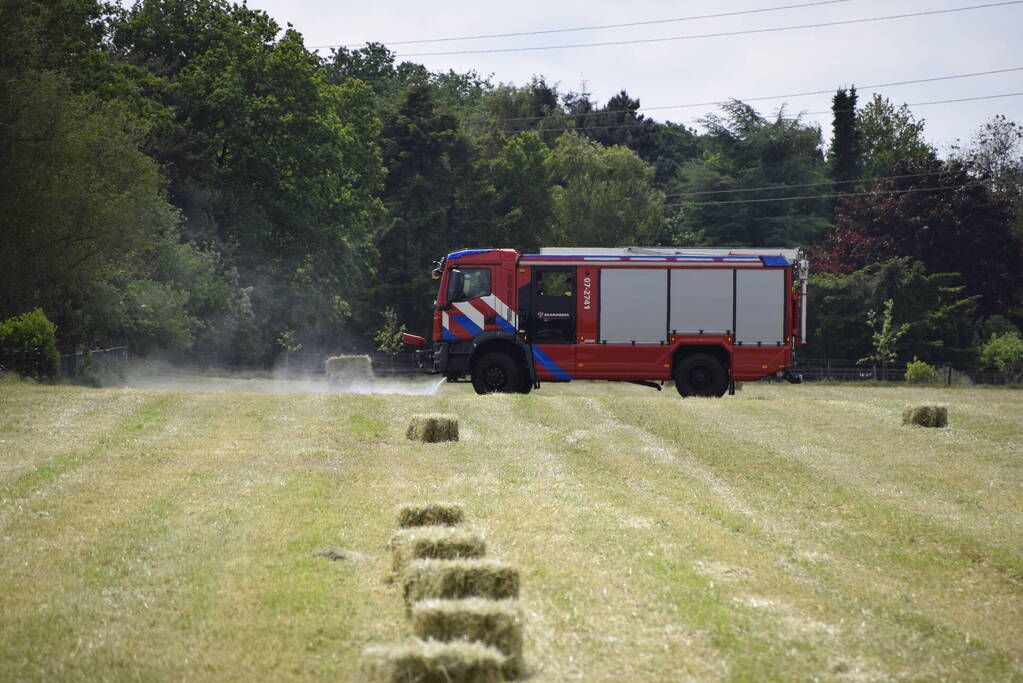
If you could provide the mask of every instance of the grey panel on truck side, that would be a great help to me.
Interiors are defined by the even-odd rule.
[[[659,268],[602,268],[600,276],[600,324],[599,333],[600,341],[611,343],[658,343],[666,341],[667,301],[667,270]]]
[[[671,290],[669,330],[680,333],[717,333],[721,334],[731,331],[733,320],[732,312],[733,302],[733,269],[672,269],[670,273]]]
[[[738,269],[736,273],[736,341],[746,345],[783,345],[785,337],[784,329],[786,296],[785,285],[785,271],[781,269],[766,269],[760,270]]]

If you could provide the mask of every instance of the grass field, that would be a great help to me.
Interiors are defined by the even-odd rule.
[[[748,385],[735,398],[686,399],[633,386],[584,384],[546,387],[528,396],[474,396],[464,385],[444,386],[437,396],[209,393],[2,385],[0,393],[0,678],[6,680],[271,680],[355,677],[362,647],[411,636],[399,588],[381,581],[390,565],[384,546],[395,526],[395,506],[402,502],[463,502],[470,524],[484,532],[489,554],[520,568],[530,680],[829,679],[952,679],[1023,680],[1023,392],[1010,390]],[[404,439],[408,416],[419,411],[459,415],[462,441],[454,444],[417,444]],[[904,406],[929,402],[949,405],[950,428],[931,430],[900,425]],[[374,558],[332,561],[314,553],[331,545]]]

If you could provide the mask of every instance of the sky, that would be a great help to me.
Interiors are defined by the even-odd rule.
[[[656,120],[696,125],[694,120],[716,110],[713,106],[679,107],[683,105],[826,90],[830,94],[751,101],[760,112],[772,116],[783,104],[788,114],[804,113],[804,120],[819,123],[827,138],[831,124],[831,94],[836,88],[857,85],[861,106],[877,91],[897,104],[908,103],[917,118],[926,120],[925,137],[943,153],[958,139],[965,141],[997,113],[1023,124],[1023,96],[926,105],[920,103],[1023,92],[1023,2],[987,7],[1005,0],[835,0],[807,6],[815,0],[634,0],[630,2],[527,0],[512,2],[460,2],[455,0],[354,2],[346,0],[248,0],[248,7],[265,11],[283,26],[290,22],[303,36],[308,47],[339,45],[358,47],[368,41],[383,42],[402,59],[419,63],[434,71],[475,72],[496,82],[526,85],[535,74],[563,91],[586,91],[600,104],[624,88],[641,103],[642,113]],[[602,46],[450,55],[422,55],[426,53],[645,40],[747,31],[754,33]],[[763,29],[943,10],[972,6],[969,11],[769,32]],[[580,28],[655,21],[634,26],[455,41],[396,44],[405,41]],[[877,88],[872,85],[1015,68],[1021,70],[959,79]],[[661,21],[710,14],[745,12],[785,6],[789,9],[680,21]]]

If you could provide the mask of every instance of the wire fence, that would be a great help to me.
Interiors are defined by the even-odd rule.
[[[801,376],[804,382],[824,381],[835,382],[863,382],[867,381],[890,382],[902,382],[906,381],[907,363],[901,362],[864,364],[848,359],[798,359],[791,373]],[[980,384],[991,385],[1006,385],[1019,383],[1021,379],[1017,374],[998,372],[978,364],[960,363],[938,363],[933,366],[937,373],[939,382],[947,386]]]
[[[254,370],[271,370],[288,374],[323,374],[326,360],[333,354],[304,352],[280,353],[236,353],[188,351],[166,360],[173,366],[182,369],[239,371]],[[804,382],[905,382],[907,362],[865,364],[849,359],[798,359],[791,369],[792,374],[800,376]],[[117,370],[136,358],[128,346],[61,355],[61,374],[72,379],[86,371]],[[934,364],[940,383],[948,386],[971,385],[1003,385],[1020,384],[1023,380],[1018,374],[998,372],[978,364],[960,363]],[[414,352],[391,354],[379,352],[363,354],[369,357],[373,373],[377,377],[408,377],[418,375]]]

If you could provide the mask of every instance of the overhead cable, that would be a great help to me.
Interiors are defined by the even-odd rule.
[[[672,18],[603,25],[494,34],[397,41],[376,41],[388,46],[500,38],[560,33],[610,29],[670,23],[764,13],[777,11],[848,2],[852,0],[820,0],[815,2],[727,12]],[[332,45],[311,46],[310,49],[345,47],[357,47],[362,44],[338,44]]]
[[[691,108],[710,106],[720,106],[734,100],[723,100],[674,105],[664,105],[649,107],[639,107],[635,110],[627,109],[584,112],[576,114],[559,114],[543,116],[506,118],[496,119],[497,122],[527,121],[560,118],[573,118],[593,116],[604,114],[628,113],[636,111],[648,111]],[[984,71],[883,83],[859,86],[857,90],[877,89],[932,82],[970,78],[989,75],[1023,71],[1023,66],[1014,67]],[[836,88],[782,94],[744,98],[733,98],[743,102],[750,102],[810,96],[835,93]]]
[[[684,206],[705,206],[764,203],[771,202],[838,198],[843,197],[852,197],[907,194],[922,192],[931,192],[963,189],[981,186],[985,183],[974,183],[926,188],[915,188],[900,190],[867,191],[852,193],[844,193],[787,197],[728,200],[701,202],[688,202],[664,204],[664,208]],[[1023,183],[1007,183],[1010,185],[1021,186]]]
[[[873,17],[777,27],[655,38],[555,45],[433,52],[398,54],[402,57],[449,56],[458,55],[500,53],[552,50],[642,44],[759,34],[878,22],[924,16],[948,14],[988,8],[1023,4],[1023,0],[1004,0],[1004,1],[979,5]]]
[[[764,186],[749,188],[741,188],[703,191],[684,193],[666,194],[665,198],[682,197],[703,196],[713,194],[727,194],[782,190],[800,188],[874,182],[881,180],[889,180],[925,177],[944,174],[948,170],[941,170],[922,173],[872,177],[847,180],[838,180],[812,183],[771,186]]]
[[[517,132],[535,131],[544,133],[563,132],[581,132],[662,125],[673,123],[677,125],[699,125],[704,121],[700,119],[693,119],[683,122],[667,122],[661,124],[650,119],[626,123],[579,127],[543,128],[524,128]],[[957,103],[1023,96],[1023,91],[1008,93],[960,98],[909,103],[905,103],[903,106],[910,107]],[[848,113],[855,112],[855,109],[846,109],[803,112],[799,114],[809,116],[836,113]],[[573,118],[567,114],[554,116],[549,118]]]

